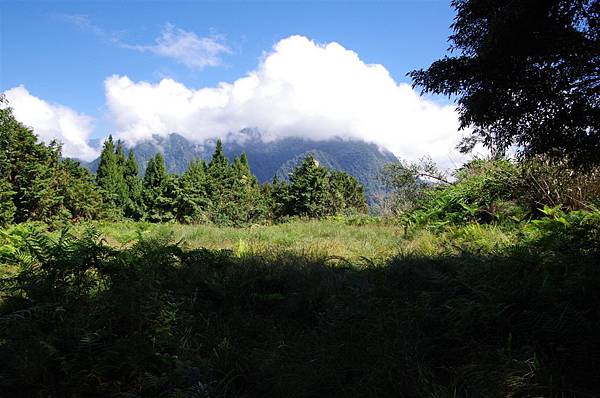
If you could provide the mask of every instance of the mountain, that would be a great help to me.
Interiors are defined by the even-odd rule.
[[[230,135],[223,143],[225,153],[231,160],[245,151],[252,171],[261,183],[272,180],[275,175],[284,180],[297,164],[309,154],[313,155],[323,166],[347,172],[364,185],[370,203],[379,192],[383,192],[384,188],[378,177],[384,164],[398,162],[397,158],[389,151],[380,148],[374,144],[357,140],[335,139],[318,141],[299,138],[285,138],[274,141],[264,141],[257,129],[245,129],[234,135]],[[173,133],[165,137],[156,135],[152,139],[137,143],[133,149],[143,174],[149,160],[159,151],[163,154],[168,172],[182,174],[192,159],[199,158],[209,161],[217,141],[209,140],[199,144],[190,141],[178,134]],[[90,170],[96,171],[99,159],[86,164]]]

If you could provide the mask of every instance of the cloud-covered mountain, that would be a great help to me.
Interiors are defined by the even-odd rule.
[[[321,43],[296,35],[279,40],[270,51],[266,51],[253,69],[238,77],[215,85],[190,86],[167,75],[158,81],[134,80],[124,73],[107,76],[104,82],[105,110],[103,117],[114,137],[120,138],[133,145],[160,136],[166,139],[170,133],[177,132],[191,142],[202,143],[209,139],[226,138],[230,132],[253,126],[260,128],[264,141],[278,141],[289,138],[300,138],[318,141],[325,141],[341,137],[350,140],[370,142],[388,149],[403,159],[415,161],[426,154],[445,168],[459,165],[461,157],[454,149],[464,133],[459,132],[458,115],[453,104],[441,98],[421,97],[408,83],[395,81],[384,65],[367,63],[355,52],[335,42]],[[98,155],[96,148],[88,144],[89,138],[97,135],[97,119],[62,104],[56,104],[35,96],[22,85],[4,92],[18,120],[33,128],[43,140],[58,139],[64,144],[63,155],[89,161]],[[167,55],[182,55],[167,48],[184,49],[183,54],[200,53],[204,45],[218,52],[226,50],[203,41],[201,37],[172,27],[167,29],[154,45],[132,46],[127,48]],[[76,23],[87,23],[84,18]],[[196,60],[187,62],[196,65]]]
[[[458,116],[452,103],[432,101],[430,97],[422,97],[407,83],[395,81],[383,65],[366,63],[357,53],[335,42],[317,43],[304,36],[290,36],[279,41],[259,62],[255,69],[231,82],[222,82],[215,86],[191,87],[168,76],[157,82],[137,81],[126,75],[113,75],[104,80],[107,109],[114,126],[114,135],[133,143],[158,135],[165,136],[175,131],[191,141],[200,142],[212,138],[224,138],[232,131],[238,131],[248,126],[257,126],[266,140],[278,140],[291,137],[299,137],[314,140],[328,140],[336,137],[371,142],[384,147],[404,159],[415,160],[427,154],[446,167],[460,139]]]
[[[299,161],[311,153],[323,166],[347,172],[355,177],[365,186],[367,195],[371,202],[376,195],[384,189],[378,177],[384,164],[398,161],[394,154],[373,144],[362,141],[336,138],[325,140],[312,140],[290,137],[272,141],[264,141],[257,129],[245,129],[231,136],[223,144],[225,153],[231,160],[246,151],[251,169],[261,183],[272,180],[275,175],[284,179]],[[132,147],[143,174],[149,160],[159,151],[163,154],[168,172],[182,174],[192,159],[199,158],[209,161],[214,150],[216,140],[207,140],[199,144],[194,143],[178,134],[173,133],[167,136],[156,135],[149,139],[141,141]],[[93,171],[97,168],[98,158],[86,165]]]

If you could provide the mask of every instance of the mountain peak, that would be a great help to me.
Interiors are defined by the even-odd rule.
[[[231,133],[222,141],[226,156],[231,160],[245,152],[251,169],[261,183],[272,180],[275,175],[284,179],[298,163],[308,155],[312,155],[325,167],[347,172],[357,178],[364,186],[368,198],[372,202],[377,193],[386,190],[378,178],[385,164],[399,161],[391,152],[381,148],[375,144],[357,140],[337,138],[318,141],[292,137],[265,142],[260,131],[255,128],[246,128],[235,133]],[[175,132],[165,136],[153,135],[151,139],[142,141],[130,148],[134,151],[142,173],[144,172],[148,161],[159,151],[163,154],[167,170],[172,173],[182,174],[192,160],[200,158],[209,161],[217,141],[212,139],[199,143],[192,142]],[[95,170],[98,164],[97,160],[87,165],[91,170]]]

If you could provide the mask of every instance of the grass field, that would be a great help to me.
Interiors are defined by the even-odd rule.
[[[112,223],[100,222],[79,225],[71,228],[76,235],[90,227],[95,228],[112,247],[125,247],[141,238],[159,237],[163,240],[177,243],[186,250],[201,248],[233,250],[237,255],[248,254],[266,254],[283,252],[316,257],[338,257],[351,261],[367,260],[373,262],[382,263],[399,254],[439,255],[469,251],[492,253],[515,243],[515,231],[492,226],[474,224],[462,227],[439,228],[435,230],[421,229],[406,232],[402,226],[375,218],[369,219],[367,223],[353,223],[343,219],[300,221],[271,225],[257,225],[245,228],[224,227],[209,225],[160,224],[128,222]]]
[[[596,229],[565,229],[563,220],[533,225],[534,229],[473,224],[407,230],[374,218],[357,225],[354,220],[334,219],[235,229],[210,226],[157,225],[140,223],[98,223],[73,225],[68,232],[47,232],[43,225],[18,226],[0,232],[3,277],[0,306],[0,389],[10,397],[287,397],[596,397],[600,391],[597,370],[600,366],[600,277],[596,238],[585,240]]]

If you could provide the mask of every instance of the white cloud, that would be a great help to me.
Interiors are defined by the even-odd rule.
[[[68,107],[57,104],[51,104],[35,96],[31,95],[25,87],[21,85],[4,92],[15,117],[19,121],[33,129],[40,139],[46,142],[56,139],[63,143],[63,156],[76,158],[89,161],[97,157],[99,153],[86,143],[93,129],[93,119],[85,114],[78,113]]]
[[[221,55],[232,52],[224,43],[223,37],[219,36],[214,36],[200,37],[193,32],[190,32],[177,28],[171,24],[166,24],[154,45],[133,45],[121,43],[118,46],[142,52],[150,52],[160,56],[170,58],[192,69],[200,69],[210,66],[217,66],[221,64]]]
[[[419,96],[408,84],[395,82],[383,65],[363,63],[355,52],[346,49],[337,43],[320,45],[302,36],[292,36],[277,43],[271,52],[265,55],[256,70],[232,83],[221,83],[216,87],[193,89],[171,79],[164,79],[155,84],[142,81],[134,82],[126,76],[111,76],[105,82],[107,103],[119,136],[131,142],[149,137],[153,134],[165,135],[175,131],[197,142],[210,137],[222,137],[246,127],[258,127],[267,139],[296,136],[312,139],[325,139],[335,137],[362,139],[379,144],[403,158],[413,160],[427,154],[444,166],[456,165],[461,159],[454,149],[460,137],[457,115],[453,105],[440,105]]]

